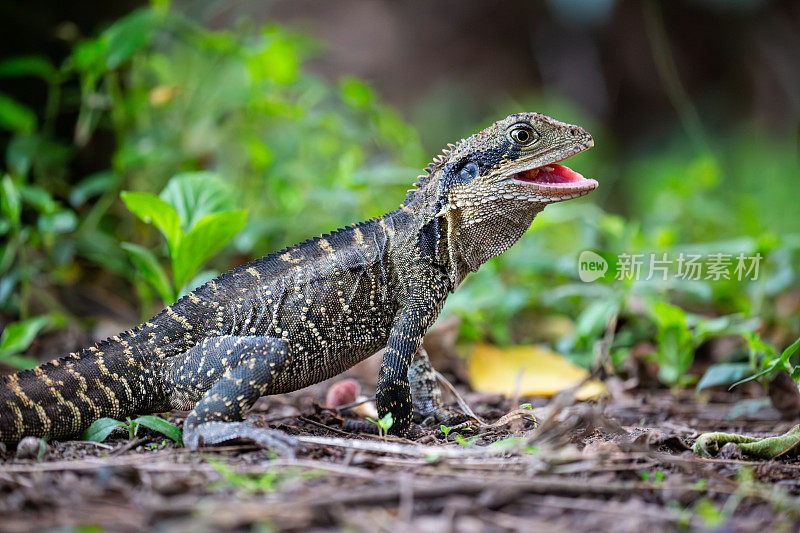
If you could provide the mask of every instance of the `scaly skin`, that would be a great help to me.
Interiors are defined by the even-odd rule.
[[[294,391],[336,375],[386,346],[376,394],[379,414],[393,413],[392,434],[406,435],[412,419],[412,404],[425,416],[449,423],[464,415],[443,408],[427,357],[420,350],[421,339],[440,312],[446,298],[470,272],[515,244],[545,205],[589,194],[598,184],[560,166],[547,166],[593,146],[592,137],[582,129],[535,113],[520,113],[507,118],[449,148],[431,164],[399,208],[379,218],[356,224],[277,252],[229,272],[205,284],[138,327],[67,357],[0,379],[0,442],[13,445],[26,436],[62,438],[78,435],[100,416],[118,417],[176,409],[191,410],[184,426],[184,443],[193,448],[242,437],[290,453],[291,438],[240,421],[259,396]]]

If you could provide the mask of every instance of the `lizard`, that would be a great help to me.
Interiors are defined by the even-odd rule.
[[[384,348],[375,399],[380,417],[392,413],[391,435],[408,435],[414,413],[447,425],[470,418],[454,409],[445,407],[421,341],[428,327],[436,320],[448,295],[485,262],[507,250],[528,230],[537,214],[550,204],[584,196],[599,185],[558,162],[594,146],[593,137],[581,127],[564,123],[540,113],[516,113],[446,148],[425,169],[398,208],[382,216],[345,227],[273,253],[225,273],[194,290],[137,327],[62,358],[0,378],[0,441],[11,446],[27,436],[60,439],[77,436],[98,418],[182,410],[190,411],[183,425],[183,443],[191,449],[242,439],[289,454],[295,439],[277,429],[259,427],[244,416],[259,397],[295,391],[334,376]]]

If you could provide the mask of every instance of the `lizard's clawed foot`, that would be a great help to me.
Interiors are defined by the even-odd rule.
[[[200,446],[211,446],[233,440],[244,440],[249,441],[264,449],[272,450],[279,455],[294,458],[298,444],[296,440],[280,431],[256,426],[249,421],[241,422],[227,422],[214,421],[203,423],[194,428],[184,431],[184,445],[195,452]]]

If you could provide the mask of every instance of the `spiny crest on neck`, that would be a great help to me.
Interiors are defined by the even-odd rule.
[[[432,161],[424,168],[425,174],[420,174],[417,178],[417,180],[408,191],[403,205],[408,205],[414,198],[417,192],[423,189],[430,180],[432,176],[446,164],[449,160],[453,151],[457,146],[456,144],[448,143],[446,148],[443,149],[441,154],[435,156]],[[465,143],[467,140],[462,138],[458,144]]]

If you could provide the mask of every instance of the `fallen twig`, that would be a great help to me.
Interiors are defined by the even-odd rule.
[[[404,455],[417,457],[456,458],[471,456],[482,456],[501,455],[510,452],[501,448],[477,447],[426,446],[385,441],[370,441],[359,439],[347,439],[335,437],[301,436],[296,436],[297,441],[307,444],[336,447],[361,451],[395,455]]]

